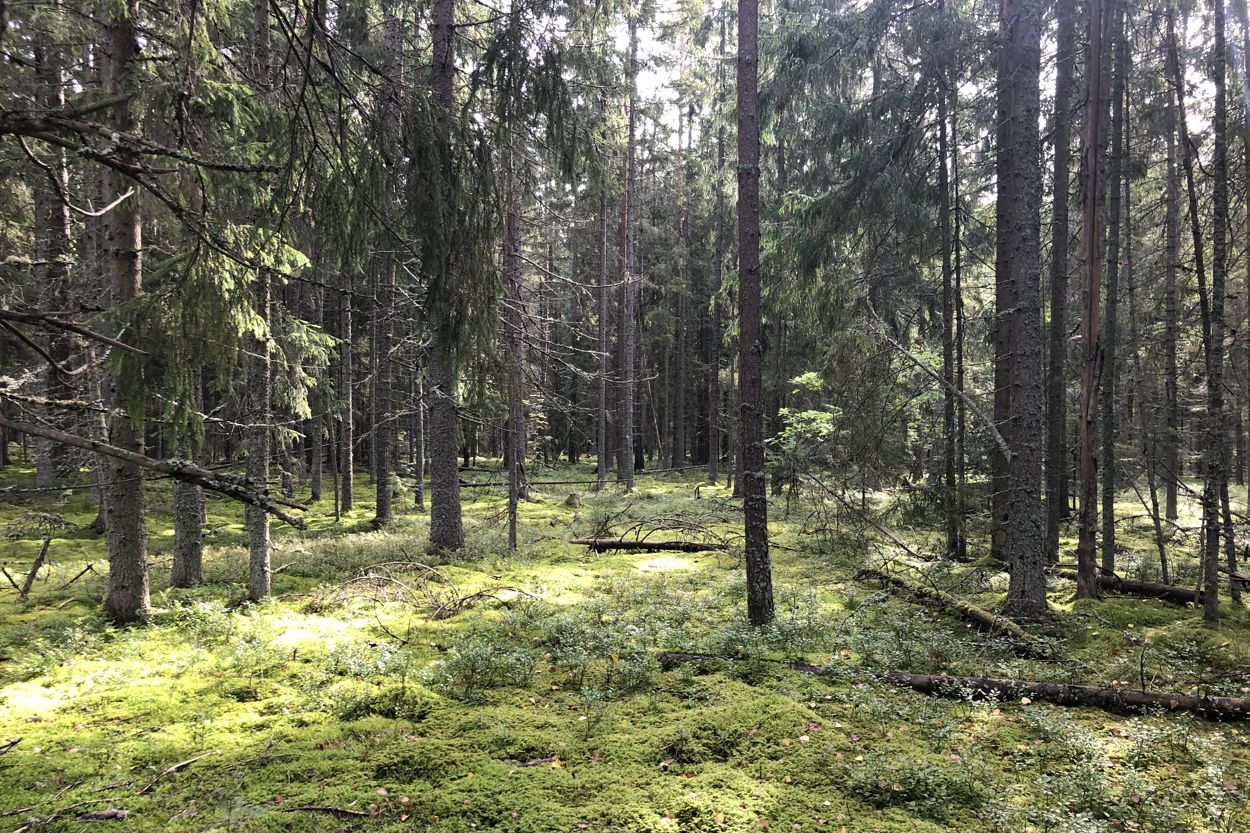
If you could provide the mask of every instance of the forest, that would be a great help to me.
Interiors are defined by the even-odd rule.
[[[1241,0],[0,0],[0,832],[111,830],[732,833],[826,830],[848,833],[1241,833],[1250,824],[1250,368],[1250,14]]]

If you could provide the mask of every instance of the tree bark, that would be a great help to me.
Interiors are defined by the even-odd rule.
[[[724,178],[725,156],[724,127],[719,117],[716,136],[714,231],[714,256],[711,291],[711,319],[709,328],[708,409],[708,481],[714,484],[718,481],[721,453],[721,390],[720,377],[723,329],[722,293],[726,242],[724,218]],[[726,14],[723,9],[719,14],[719,32],[716,103],[718,117],[724,86],[724,57],[726,46]]]
[[[609,464],[608,412],[609,408],[608,385],[611,363],[609,348],[609,298],[608,241],[609,227],[607,187],[603,187],[600,194],[600,211],[597,316],[597,341],[599,357],[597,421],[596,426],[597,489],[602,489],[606,481]]]
[[[1050,314],[1048,337],[1049,362],[1047,396],[1046,503],[1047,516],[1046,541],[1047,561],[1058,561],[1060,524],[1067,514],[1064,490],[1068,467],[1065,445],[1067,421],[1067,354],[1071,136],[1072,99],[1075,87],[1076,39],[1076,0],[1059,0],[1057,7],[1057,46],[1053,133],[1054,157],[1052,200]]]
[[[431,484],[430,544],[438,550],[460,550],[464,540],[457,461],[456,358],[447,337],[436,328],[429,354],[430,403],[429,410],[429,441]],[[451,123],[455,106],[454,85],[455,61],[455,0],[435,0],[431,26],[432,48],[431,87],[438,109],[437,118],[441,141],[451,145]],[[445,264],[436,264],[434,268],[447,268]],[[446,217],[444,222],[454,222],[454,218]]]
[[[108,591],[104,604],[106,616],[117,623],[129,623],[147,614],[150,608],[146,530],[141,468],[137,464],[120,458],[110,458],[107,473],[106,522],[110,570]],[[139,126],[131,94],[137,92],[138,28],[140,6],[138,0],[109,4],[106,58],[104,65],[106,93],[125,98],[113,108],[112,127],[120,133],[131,133]],[[119,203],[109,214],[106,222],[110,267],[113,280],[113,303],[124,304],[141,296],[143,271],[141,202],[130,198]],[[113,418],[110,428],[112,444],[131,453],[142,454],[146,383],[142,367],[123,367],[114,373],[115,399],[127,406]],[[107,178],[112,194],[121,194],[130,187],[124,175],[111,169]],[[118,162],[125,166],[138,166],[137,155],[123,146],[117,150]]]
[[[1224,319],[1227,266],[1227,235],[1229,220],[1228,190],[1227,107],[1226,79],[1227,57],[1225,0],[1213,0],[1214,38],[1212,67],[1214,76],[1214,135],[1212,209],[1212,273],[1209,311],[1203,310],[1210,321],[1206,350],[1207,357],[1206,480],[1204,491],[1204,523],[1206,531],[1203,565],[1204,584],[1203,603],[1205,620],[1214,621],[1220,615],[1218,594],[1221,538],[1218,532],[1224,522],[1221,501],[1227,499],[1227,445],[1224,410]]]
[[[1008,284],[1009,308],[999,308],[999,325],[1007,331],[998,346],[1007,352],[996,357],[999,364],[1008,365],[1009,400],[1007,409],[1012,457],[1006,479],[1009,513],[1006,519],[1004,548],[1011,570],[1006,609],[1014,616],[1031,618],[1047,610],[1044,555],[1045,531],[1041,507],[1043,394],[1041,344],[1040,251],[1041,160],[1038,125],[1040,105],[1040,43],[1043,8],[1039,0],[1005,0],[1001,6],[998,81],[998,130],[996,228],[1000,283]]]
[[[964,549],[961,543],[962,531],[960,501],[957,478],[957,459],[958,451],[956,418],[955,311],[949,170],[949,153],[947,110],[947,80],[944,74],[939,77],[937,90],[939,222],[942,250],[942,376],[944,384],[943,396],[944,486],[943,500],[946,532],[946,555],[955,558]]]
[[[625,193],[625,254],[621,327],[622,354],[619,404],[620,446],[617,479],[630,491],[635,483],[635,417],[637,380],[637,328],[639,293],[637,274],[637,244],[638,202],[636,184],[636,151],[638,51],[637,16],[632,13],[629,18],[629,49],[627,69],[628,101],[628,121]]]
[[[1085,183],[1083,203],[1083,244],[1085,296],[1086,304],[1082,320],[1082,357],[1078,433],[1081,488],[1077,554],[1078,565],[1077,598],[1095,598],[1098,592],[1096,562],[1096,524],[1098,476],[1094,447],[1094,425],[1100,354],[1099,340],[1102,265],[1102,120],[1105,107],[1103,82],[1105,8],[1103,0],[1089,0],[1085,158]]]
[[[738,175],[740,424],[748,607],[750,624],[760,627],[774,621],[774,605],[768,535],[765,460],[763,441],[761,282],[759,257],[760,237],[760,154],[758,101],[758,0],[738,0],[737,112],[738,116]]]
[[[1101,569],[1105,574],[1115,571],[1116,425],[1116,404],[1118,373],[1117,355],[1123,175],[1127,127],[1125,123],[1125,91],[1128,66],[1127,40],[1125,30],[1125,2],[1114,0],[1113,27],[1114,80],[1111,95],[1111,148],[1108,183],[1109,226],[1107,248],[1107,274],[1105,320],[1102,338],[1100,415],[1101,419]]]

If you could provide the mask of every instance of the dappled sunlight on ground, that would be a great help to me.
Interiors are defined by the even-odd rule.
[[[999,640],[856,577],[861,566],[889,550],[843,531],[803,532],[821,505],[794,502],[789,520],[773,524],[778,621],[764,632],[745,627],[737,508],[726,490],[691,479],[642,477],[635,492],[546,490],[521,507],[521,549],[507,552],[502,489],[477,489],[465,505],[467,545],[463,554],[431,553],[424,547],[428,518],[404,501],[392,527],[369,531],[372,508],[364,499],[336,524],[328,500],[312,508],[304,534],[274,524],[274,599],[256,606],[243,603],[246,562],[237,506],[211,499],[205,587],[168,591],[168,483],[150,484],[153,614],[145,625],[115,630],[98,613],[106,562],[103,540],[83,530],[58,537],[27,605],[0,594],[0,747],[20,737],[0,758],[0,808],[17,828],[56,817],[49,829],[74,829],[76,808],[127,808],[126,829],[286,831],[722,831],[1213,831],[1250,829],[1245,795],[1250,753],[1243,727],[1213,725],[1189,716],[1126,716],[1033,703],[941,700],[889,687],[853,669],[867,667],[1110,683],[1148,675],[1151,687],[1238,693],[1250,660],[1244,612],[1205,627],[1194,611],[1124,598],[1072,604],[1069,583],[1052,585],[1055,618],[1038,626],[1065,654],[1058,664],[1019,658]],[[730,541],[725,553],[590,553],[569,541],[607,526],[617,534],[676,516]],[[912,564],[930,581],[993,609],[1002,599],[1001,579],[992,564]],[[24,576],[38,542],[13,539],[0,544],[0,562]],[[82,493],[46,506],[84,527],[96,514]],[[735,660],[660,668],[655,651],[710,653]],[[1126,560],[1151,558],[1150,530],[1125,523]],[[923,551],[935,529],[914,518],[899,519],[894,531]],[[779,661],[800,660],[849,669],[822,679],[792,673]],[[5,482],[22,483],[31,473],[14,466]],[[13,518],[29,507],[2,505],[0,511]],[[62,588],[89,563],[97,568]]]

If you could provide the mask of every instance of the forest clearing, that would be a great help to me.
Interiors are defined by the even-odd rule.
[[[1250,339],[1250,17],[1246,0],[625,0],[0,0],[0,833],[89,830],[716,833],[964,831],[991,833],[1244,833],[1250,829]]]

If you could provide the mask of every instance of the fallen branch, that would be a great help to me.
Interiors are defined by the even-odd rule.
[[[44,565],[52,538],[49,536],[45,536],[38,554],[19,592],[19,599],[25,601],[28,597],[39,569]]]
[[[6,753],[21,742],[23,740],[23,736],[19,736],[12,738],[0,745],[0,754]]]
[[[984,632],[1005,635],[1015,649],[1020,653],[1037,658],[1053,658],[1055,651],[1051,645],[1028,632],[1017,623],[971,604],[943,591],[914,584],[886,571],[867,567],[861,574],[873,577],[897,587],[915,599],[939,609],[952,611]]]
[[[255,484],[247,478],[214,471],[200,467],[189,461],[175,459],[161,460],[125,449],[46,427],[14,421],[0,413],[0,425],[18,432],[40,437],[54,442],[122,460],[138,466],[221,494],[244,503],[253,505],[296,528],[305,529],[304,521],[281,510],[283,506],[305,511],[307,506],[269,495],[267,486]]]
[[[156,776],[144,787],[137,791],[136,795],[142,795],[151,790],[153,786],[165,777],[186,767],[212,754],[214,754],[210,751],[180,762],[173,764],[162,771]]]
[[[84,575],[88,573],[96,573],[93,564],[90,563],[72,578],[55,589],[58,591],[66,589]]]
[[[1096,708],[1117,713],[1136,713],[1144,711],[1178,712],[1188,711],[1207,719],[1250,719],[1250,698],[1187,695],[1176,693],[1157,693],[1134,689],[1076,685],[1039,681],[923,674],[894,671],[880,671],[851,667],[830,667],[799,663],[786,663],[789,670],[818,677],[867,676],[924,693],[955,699],[982,699],[1017,700],[1026,703],[1036,700],[1063,706]],[[736,661],[732,658],[693,653],[657,652],[657,659],[666,667],[709,660]]]
[[[1199,606],[1202,602],[1202,594],[1194,589],[1173,585],[1127,579],[1113,574],[1097,576],[1098,589],[1110,592],[1147,598],[1157,598],[1179,605],[1193,604]],[[1051,568],[1050,572],[1054,575],[1073,580],[1077,578],[1077,571],[1060,568]]]
[[[697,552],[728,549],[726,544],[717,542],[706,542],[675,540],[667,541],[590,538],[572,539],[572,544],[586,547],[595,552],[600,552],[617,550],[624,551],[666,551]]]

